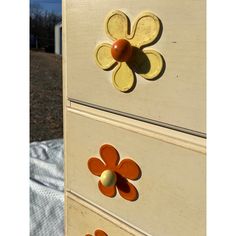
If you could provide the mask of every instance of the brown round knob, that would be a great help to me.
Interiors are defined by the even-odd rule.
[[[124,39],[120,39],[116,41],[115,41],[112,46],[111,51],[112,57],[117,61],[122,62],[126,62],[131,58],[132,54],[132,47],[130,43],[126,40]]]

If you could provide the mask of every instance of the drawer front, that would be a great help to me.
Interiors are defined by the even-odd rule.
[[[119,218],[124,220],[134,227],[141,229],[146,233],[153,235],[184,236],[201,236],[205,235],[205,155],[201,149],[194,149],[186,140],[186,146],[181,144],[181,137],[179,142],[175,142],[175,139],[171,140],[168,133],[163,140],[163,135],[156,136],[155,128],[137,128],[137,126],[130,126],[124,123],[119,123],[119,116],[114,116],[113,119],[103,117],[95,116],[89,113],[69,109],[67,112],[67,132],[66,136],[67,142],[67,186],[68,190],[80,195],[110,212]],[[109,144],[115,147],[120,156],[120,162],[124,159],[131,159],[141,168],[141,178],[135,181],[128,181],[134,185],[138,192],[138,199],[134,201],[129,201],[125,199],[118,193],[112,198],[106,196],[99,191],[98,184],[99,178],[91,173],[88,168],[88,161],[91,157],[95,157],[101,160],[99,150],[103,144]]]
[[[66,38],[65,36],[66,47],[65,56],[67,84],[67,94],[68,98],[98,106],[124,113],[154,122],[162,122],[167,125],[171,125],[203,133],[205,133],[205,0],[181,0],[177,1],[167,0],[149,0],[132,2],[134,1],[113,0],[109,5],[106,0],[93,1],[89,0],[85,1],[80,1],[66,0],[65,23]],[[135,73],[136,79],[132,90],[127,92],[122,92],[113,85],[113,76],[121,63],[119,63],[113,66],[111,70],[103,70],[96,64],[95,55],[97,46],[103,43],[112,45],[115,42],[107,36],[105,26],[105,20],[110,13],[119,10],[126,14],[131,23],[131,29],[138,17],[145,12],[151,12],[158,17],[162,27],[162,33],[159,34],[159,40],[152,45],[148,46],[140,51],[153,50],[162,55],[164,60],[163,73],[160,74],[158,79],[151,80],[145,79],[141,76],[139,70],[146,63],[142,62],[140,65],[134,61],[134,66],[138,67]],[[126,71],[123,75],[125,79],[129,78],[130,74]],[[138,60],[142,57],[135,54],[134,58]]]
[[[120,223],[118,225],[108,219],[109,218],[114,221],[110,216],[106,215],[102,212],[88,204],[84,201],[74,196],[69,194],[66,199],[66,207],[67,215],[66,230],[67,228],[66,236],[96,236],[95,231],[100,230],[106,234],[97,234],[100,236],[116,236],[120,235],[125,236],[137,235],[141,236],[141,234],[130,233],[121,227],[124,226]],[[131,232],[135,230],[129,229]]]

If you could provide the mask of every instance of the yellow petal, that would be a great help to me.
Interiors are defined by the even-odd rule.
[[[111,45],[107,43],[103,43],[96,48],[95,55],[96,62],[99,67],[105,70],[110,68],[116,63],[111,54]]]
[[[129,21],[127,16],[122,12],[118,10],[113,12],[107,17],[106,22],[106,32],[109,37],[114,40],[120,39],[122,38],[126,38],[128,29]]]
[[[164,62],[162,56],[157,52],[153,50],[145,50],[143,51],[145,55],[147,60],[148,60],[148,67],[146,69],[145,73],[140,73],[141,76],[146,79],[153,79],[159,75],[163,70]]]
[[[133,72],[125,62],[121,62],[123,63],[120,63],[116,70],[113,73],[112,77],[113,81],[113,85],[119,90],[123,92],[127,92],[128,91],[134,86],[135,80]]]
[[[159,19],[158,18],[158,17],[151,13],[143,13],[143,14],[139,16],[135,23],[130,39],[130,43],[134,46],[139,47],[149,44],[150,44],[156,40],[159,34],[161,28],[161,24]]]

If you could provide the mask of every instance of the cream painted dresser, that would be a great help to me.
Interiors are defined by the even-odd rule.
[[[206,162],[205,93],[205,0],[199,0],[79,0],[63,0],[63,62],[64,108],[65,170],[65,235],[70,236],[111,236],[142,235],[165,236],[205,236],[205,168]]]

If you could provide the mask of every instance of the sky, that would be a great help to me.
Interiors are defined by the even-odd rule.
[[[61,0],[30,0],[30,4],[40,4],[41,7],[45,10],[50,11],[48,12],[53,12],[59,15],[61,15]]]

